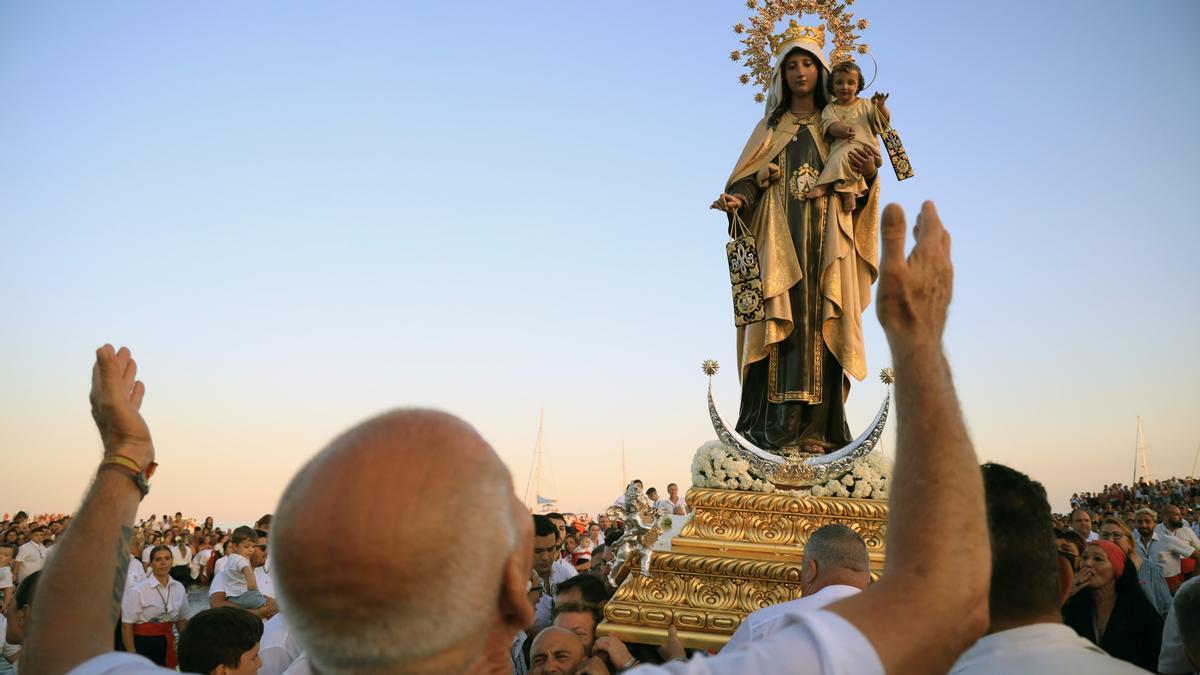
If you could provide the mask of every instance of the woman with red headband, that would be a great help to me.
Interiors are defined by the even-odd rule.
[[[1062,609],[1064,623],[1114,657],[1154,672],[1157,667],[1163,624],[1162,619],[1141,590],[1135,566],[1120,547],[1110,541],[1101,539],[1087,544],[1081,557],[1080,570],[1075,576],[1071,590],[1072,595]]]

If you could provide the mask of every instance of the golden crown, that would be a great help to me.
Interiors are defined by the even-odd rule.
[[[813,44],[823,52],[825,45],[825,32],[823,26],[800,26],[796,20],[792,19],[787,29],[782,33],[771,37],[770,44],[773,55],[778,57],[784,47],[796,42],[805,42]]]
[[[731,51],[730,57],[734,62],[742,61],[749,72],[739,75],[739,81],[744,85],[753,82],[759,90],[755,95],[756,102],[762,102],[770,85],[774,66],[773,59],[784,46],[803,41],[816,45],[819,51],[824,51],[826,28],[832,35],[833,49],[829,56],[831,65],[852,59],[854,53],[868,54],[868,45],[858,43],[859,35],[854,31],[868,28],[866,19],[855,20],[847,9],[855,0],[746,0],[747,7],[755,11],[746,22],[739,22],[732,27],[735,33],[742,36],[743,49]],[[787,16],[801,16],[805,14],[817,14],[824,22],[824,26],[806,27],[793,20],[781,34],[775,34],[775,25]]]

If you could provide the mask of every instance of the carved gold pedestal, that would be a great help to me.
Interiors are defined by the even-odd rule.
[[[712,650],[722,647],[746,615],[760,608],[801,597],[800,580],[804,545],[812,533],[828,523],[843,523],[863,536],[871,557],[872,576],[876,578],[883,568],[887,505],[885,501],[810,497],[692,488],[685,498],[696,512],[672,543],[670,552],[653,552],[649,578],[639,575],[636,559],[627,562],[629,573],[605,609],[605,621],[597,628],[600,635],[614,634],[631,642],[663,644],[668,628],[674,622],[686,647]]]

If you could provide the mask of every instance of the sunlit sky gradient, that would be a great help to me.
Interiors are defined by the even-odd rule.
[[[708,209],[761,111],[728,56],[746,6],[730,2],[317,3],[6,2],[0,5],[0,351],[0,512],[73,510],[100,451],[85,399],[94,347],[106,341],[130,345],[140,363],[161,467],[142,512],[208,514],[229,523],[269,512],[294,470],[336,433],[369,415],[396,406],[435,406],[464,416],[493,444],[524,493],[541,406],[546,414],[543,493],[560,498],[563,509],[595,512],[621,491],[621,443],[625,443],[629,478],[689,485],[692,451],[713,436],[705,413],[702,359],[719,358],[718,398],[726,417],[736,416],[738,393],[722,218]],[[914,215],[922,199],[933,198],[954,237],[956,289],[946,344],[979,457],[1008,463],[1044,481],[1058,510],[1072,492],[1132,477],[1136,416],[1142,415],[1153,476],[1187,475],[1200,442],[1200,271],[1200,220],[1195,215],[1200,7],[1194,0],[1003,2],[861,0],[851,9],[872,23],[864,36],[881,64],[878,79],[916,169],[916,178],[899,184],[885,164],[882,194]],[[874,375],[853,390],[848,408],[855,434],[868,423],[884,392]],[[890,363],[872,307],[864,321],[871,373]]]

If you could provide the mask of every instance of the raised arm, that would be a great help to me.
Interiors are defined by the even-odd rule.
[[[888,205],[882,217],[882,252],[876,309],[889,341],[896,373],[897,447],[888,521],[886,570],[880,581],[861,594],[832,605],[831,609],[857,626],[872,643],[889,673],[946,672],[958,656],[986,630],[991,557],[987,538],[973,538],[969,544],[944,533],[985,531],[986,520],[980,471],[956,398],[949,367],[942,350],[942,335],[953,282],[949,237],[931,202],[926,202],[917,220],[915,248],[905,260],[906,218],[898,205]],[[920,613],[921,621],[911,621],[914,612]]]
[[[32,673],[61,673],[112,649],[113,635],[127,574],[131,529],[142,494],[130,475],[116,468],[99,471],[84,497],[74,522],[55,546],[55,553],[43,571],[28,633],[22,671]],[[154,450],[148,429],[139,412],[145,388],[136,378],[136,365],[127,348],[116,352],[110,344],[97,349],[91,392],[92,413],[103,441],[105,458],[121,454],[144,469],[154,463]]]

